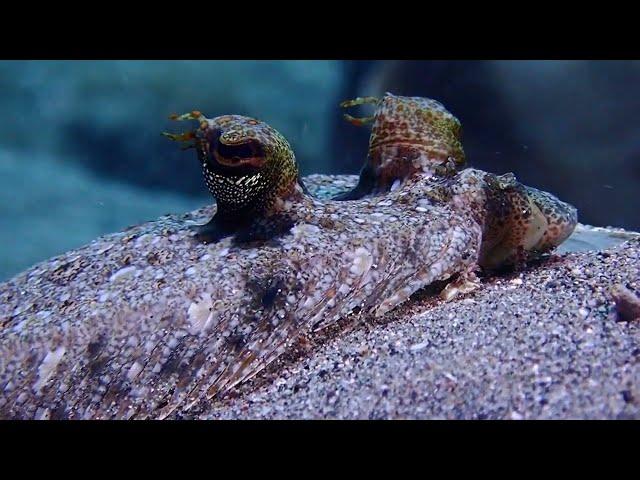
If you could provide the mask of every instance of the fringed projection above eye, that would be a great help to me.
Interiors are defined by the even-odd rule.
[[[177,134],[165,132],[160,133],[171,140],[182,143],[182,149],[185,150],[196,147],[197,132],[193,130]],[[195,120],[206,122],[206,119],[202,113],[198,111],[193,111],[182,115],[174,114],[170,115],[169,119],[176,121]]]

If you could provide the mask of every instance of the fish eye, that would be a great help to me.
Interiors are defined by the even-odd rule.
[[[230,160],[239,160],[251,158],[258,156],[260,156],[257,148],[255,142],[249,142],[240,144],[230,145],[224,144],[220,142],[217,146],[217,154],[221,157]]]
[[[213,156],[218,163],[230,166],[250,165],[256,167],[262,166],[265,158],[265,153],[260,142],[254,139],[250,139],[242,143],[232,144],[225,144],[219,141],[215,144]]]

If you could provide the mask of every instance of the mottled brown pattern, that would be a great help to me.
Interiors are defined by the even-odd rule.
[[[394,188],[404,180],[415,175],[430,175],[447,162],[452,163],[455,169],[465,165],[465,156],[461,141],[461,125],[458,119],[444,108],[441,103],[427,98],[398,96],[388,93],[380,99],[369,98],[343,102],[343,106],[351,106],[367,103],[376,103],[376,110],[374,116],[359,122],[348,114],[346,118],[357,125],[373,121],[367,158],[361,177],[360,191],[347,198],[356,199],[368,194],[382,193]],[[362,180],[368,176],[373,177],[371,185],[362,186]]]
[[[373,122],[368,154],[358,184],[349,192],[338,197],[345,200],[353,200],[383,194],[396,188],[415,175],[447,175],[465,165],[465,157],[461,142],[461,124],[443,105],[434,100],[419,97],[403,97],[388,93],[381,99],[369,97],[343,102],[343,106],[352,106],[367,103],[375,103],[377,107],[374,117],[358,120],[346,114],[346,119],[357,125]],[[561,201],[552,194],[519,184],[513,174],[506,174],[496,178],[488,192],[488,197],[490,205],[479,262],[482,267],[495,268],[506,265],[523,266],[526,261],[559,245],[571,234],[577,223],[577,211],[573,206]],[[434,196],[435,190],[428,194]]]

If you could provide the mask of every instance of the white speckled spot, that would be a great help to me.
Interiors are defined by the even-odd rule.
[[[360,247],[356,249],[354,257],[353,264],[349,271],[355,275],[361,275],[368,271],[371,267],[373,262],[373,258],[370,252],[366,248]]]
[[[52,312],[47,310],[43,310],[36,313],[36,317],[41,320],[50,317]]]
[[[50,410],[46,408],[38,408],[36,411],[35,417],[33,417],[37,420],[45,420],[49,419]]]
[[[137,267],[133,266],[129,266],[123,268],[112,274],[109,280],[111,282],[119,282],[135,273]]]
[[[137,238],[135,242],[137,246],[142,246],[150,242],[153,238],[153,236],[149,234],[144,234]]]
[[[38,392],[51,376],[54,372],[56,368],[66,351],[65,347],[61,346],[54,350],[48,352],[38,369],[38,379],[33,387],[34,391]]]
[[[190,331],[191,334],[196,334],[204,331],[211,321],[213,307],[211,295],[207,293],[202,296],[202,301],[192,303],[189,307],[187,312],[189,321],[191,326]]]
[[[429,346],[429,342],[430,341],[426,340],[425,341],[415,344],[410,347],[410,350],[413,351],[413,352],[422,350]]]
[[[301,224],[295,225],[291,230],[291,232],[296,240],[307,236],[312,236],[317,235],[320,230],[316,225],[314,225],[303,223],[299,223]]]
[[[113,247],[113,244],[109,244],[104,247],[99,249],[96,253],[97,255],[101,255],[103,254],[109,250]]]

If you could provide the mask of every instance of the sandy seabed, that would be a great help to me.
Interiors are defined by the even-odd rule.
[[[356,315],[299,352],[283,359],[244,386],[232,397],[211,405],[199,418],[341,419],[640,419],[640,320],[620,321],[611,291],[619,283],[633,291],[640,292],[640,240],[635,239],[607,250],[554,255],[522,272],[484,278],[482,289],[446,304],[430,292],[421,292],[413,301],[378,320]]]

